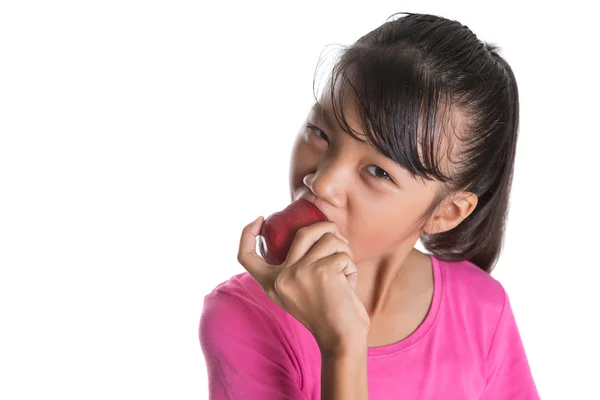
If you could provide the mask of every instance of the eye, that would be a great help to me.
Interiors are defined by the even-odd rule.
[[[324,131],[323,131],[319,128],[318,127],[311,124],[307,124],[307,128],[312,130],[322,139],[328,142],[329,144],[329,139],[325,133]]]
[[[389,180],[390,182],[394,182],[393,181],[391,177],[386,171],[375,165],[370,165],[366,167],[367,169],[374,166],[375,171],[376,172],[371,175],[373,175],[380,179],[385,180]]]

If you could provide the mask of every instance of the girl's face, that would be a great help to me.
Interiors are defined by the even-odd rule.
[[[422,226],[417,226],[417,221],[431,203],[441,182],[416,180],[397,163],[379,153],[369,143],[361,143],[342,131],[334,116],[330,98],[325,97],[309,113],[295,140],[292,151],[290,167],[290,186],[292,202],[302,198],[314,203],[330,220],[337,223],[351,244],[355,263],[386,255],[398,248],[411,250],[421,233]],[[357,114],[352,103],[346,103],[344,113],[349,124],[360,138],[364,139]]]

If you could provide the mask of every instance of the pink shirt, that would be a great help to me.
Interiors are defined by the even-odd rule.
[[[431,256],[433,262],[434,292],[431,308],[423,323],[407,338],[387,346],[368,349],[368,383],[370,400],[424,400],[433,399],[456,400],[531,400],[539,398],[508,298],[501,284],[488,274],[468,261],[446,262]],[[211,400],[239,399],[244,400],[320,400],[320,351],[311,333],[293,317],[272,302],[248,273],[244,271],[219,285],[205,297],[199,328],[199,336],[207,367]]]

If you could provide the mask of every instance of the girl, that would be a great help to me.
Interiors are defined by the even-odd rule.
[[[329,220],[300,229],[283,265],[269,265],[255,252],[256,238],[263,222],[262,216],[242,229],[238,259],[247,272],[234,276],[206,295],[199,330],[208,372],[210,399],[310,400],[325,399],[445,399],[531,400],[538,396],[507,295],[499,282],[489,276],[500,254],[511,185],[519,120],[518,90],[514,74],[495,46],[480,41],[465,25],[436,16],[406,13],[404,17],[389,21],[345,48],[336,62],[322,95],[314,104],[296,138],[290,164],[290,200],[305,199],[317,206]],[[430,255],[413,248],[419,237]]]

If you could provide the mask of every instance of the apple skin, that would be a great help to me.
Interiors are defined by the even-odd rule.
[[[308,201],[304,199],[300,199],[293,202],[280,212],[276,212],[267,217],[263,223],[259,235],[259,249],[262,256],[266,262],[272,265],[281,265],[285,260],[295,237],[297,231],[301,228],[317,222],[327,221],[326,217],[318,208]]]

